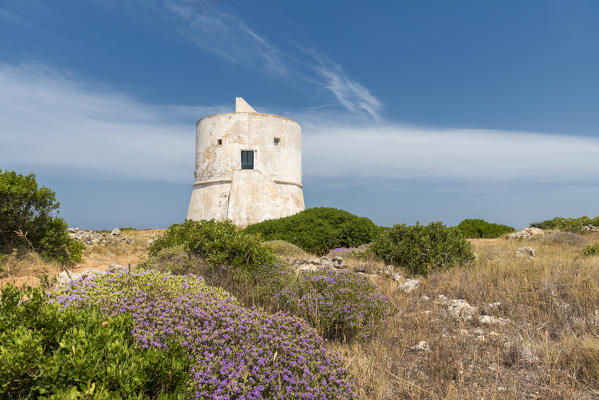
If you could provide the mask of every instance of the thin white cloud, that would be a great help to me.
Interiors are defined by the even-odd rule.
[[[304,163],[304,173],[312,176],[378,177],[388,179],[403,179],[493,182],[504,181],[558,182],[596,182],[599,178],[599,139],[594,137],[581,137],[527,132],[474,129],[443,129],[412,127],[395,124],[381,126],[336,127],[328,125],[314,128],[314,135],[305,135],[303,141]]]
[[[198,115],[220,111],[219,107],[186,107],[169,105],[159,106],[140,103],[117,92],[88,86],[50,68],[40,65],[28,65],[12,66],[0,64],[0,162],[0,168],[19,165],[64,167],[76,169],[82,168],[94,170],[120,177],[181,182],[190,182],[193,174],[194,145],[195,141],[194,122]]]
[[[300,51],[311,58],[310,68],[323,78],[325,87],[331,91],[342,105],[348,110],[356,114],[364,113],[373,119],[377,123],[381,121],[380,112],[382,108],[382,104],[376,97],[372,95],[368,89],[349,77],[343,70],[341,66],[324,54],[313,48],[308,49],[295,44]]]
[[[150,5],[154,13],[161,16],[167,15],[166,22],[172,24],[175,30],[202,49],[214,53],[226,60],[251,69],[264,71],[295,85],[300,82],[316,86],[331,92],[341,105],[351,112],[370,117],[376,121],[380,120],[381,103],[369,90],[347,75],[339,64],[314,48],[306,49],[292,42],[295,48],[300,50],[298,54],[293,54],[276,45],[247,25],[242,19],[223,11],[207,0],[141,0],[144,7]]]
[[[0,65],[0,168],[19,166],[36,167],[66,167],[75,171],[92,170],[115,177],[158,180],[191,184],[193,179],[195,136],[195,120],[214,112],[233,111],[233,105],[214,107],[145,104],[113,90],[85,84],[70,76],[42,65]],[[384,180],[402,179],[427,181],[484,182],[519,181],[584,184],[596,183],[599,172],[599,138],[523,132],[423,128],[382,122],[349,126],[334,122],[344,120],[342,116],[311,110],[306,113],[291,114],[304,126],[303,147],[303,174],[318,177],[361,179],[380,178]],[[264,111],[269,111],[268,107],[259,107]]]
[[[204,0],[166,0],[154,4],[154,10],[159,13],[166,12],[171,15],[175,30],[204,50],[214,53],[231,62],[254,69],[262,68],[281,77],[287,75],[287,67],[282,58],[283,54],[265,39],[247,26],[242,20],[215,7],[211,2]]]

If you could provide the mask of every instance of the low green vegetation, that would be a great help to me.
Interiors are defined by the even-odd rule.
[[[179,246],[192,256],[199,258],[213,268],[226,267],[231,267],[236,278],[247,281],[255,282],[261,279],[265,268],[275,263],[276,259],[270,250],[264,246],[259,237],[239,230],[229,221],[222,222],[213,220],[205,220],[199,221],[187,220],[183,223],[170,226],[163,236],[154,241],[149,249],[152,256],[157,256],[160,251],[169,248]]]
[[[556,217],[550,220],[544,220],[546,221],[532,223],[530,226],[546,230],[559,230],[573,232],[583,232],[583,226],[593,225],[599,227],[599,216],[592,218],[585,216],[577,218],[570,218]]]
[[[464,219],[457,227],[462,234],[467,238],[496,238],[504,234],[515,231],[514,227],[488,222],[482,219]]]
[[[190,362],[182,348],[173,342],[166,342],[163,348],[139,346],[131,332],[134,328],[134,320],[127,313],[108,318],[94,306],[80,309],[73,308],[62,310],[55,304],[49,304],[47,297],[41,288],[17,289],[9,285],[2,289],[0,304],[0,398],[16,399],[183,399],[186,392],[186,383],[190,369]]]
[[[325,255],[330,249],[346,247],[356,247],[374,240],[381,230],[370,219],[357,216],[346,211],[333,208],[321,207],[308,209],[292,216],[263,222],[251,225],[243,231],[253,234],[261,234],[264,240],[283,240],[299,247],[308,252],[319,255]]]
[[[465,264],[475,258],[472,248],[468,242],[457,228],[449,228],[440,222],[433,222],[426,226],[418,224],[410,226],[404,224],[395,226],[378,237],[369,248],[368,252],[395,266],[403,268],[412,274],[427,275],[430,270],[445,269],[461,264]]]
[[[149,259],[140,264],[141,268],[182,275],[191,273],[205,278],[210,285],[222,287],[234,294],[244,304],[249,306],[256,304],[267,307],[272,303],[274,294],[287,284],[293,277],[293,273],[288,266],[277,260],[270,249],[257,236],[238,230],[230,221],[199,221],[187,220],[183,223],[172,225],[164,234],[151,245]]]
[[[67,231],[67,223],[57,216],[60,203],[56,200],[55,193],[47,187],[39,187],[34,174],[22,175],[12,171],[0,171],[0,254],[12,253],[14,249],[20,252],[33,250],[39,253],[42,257],[68,265],[80,262],[84,245],[69,237]]]
[[[585,256],[595,256],[599,255],[599,243],[594,243],[596,244],[588,244],[582,251],[582,255]]]

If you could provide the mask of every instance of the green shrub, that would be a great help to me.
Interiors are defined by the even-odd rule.
[[[284,288],[279,294],[280,306],[285,310],[304,319],[314,326],[324,338],[348,341],[355,339],[368,339],[385,319],[396,312],[395,308],[387,298],[378,292],[377,288],[365,278],[350,272],[338,272],[323,268],[318,270],[302,272],[295,283]]]
[[[46,258],[69,265],[80,261],[84,245],[69,237],[67,233],[67,224],[63,219],[55,216],[58,211],[59,205],[55,197],[55,193],[46,187],[38,187],[34,174],[23,175],[17,174],[13,171],[0,171],[0,253],[10,252],[15,248],[19,249],[32,248]]]
[[[146,262],[141,264],[140,267],[178,274],[192,273],[203,276],[209,284],[221,286],[232,292],[245,304],[259,303],[264,306],[268,305],[272,294],[276,292],[291,279],[291,272],[287,266],[280,263],[268,248],[264,246],[259,237],[239,230],[230,222],[204,221],[186,220],[183,224],[172,225],[163,236],[155,241],[150,248],[151,258]]]
[[[256,269],[261,265],[275,263],[275,257],[262,243],[258,237],[239,230],[229,221],[221,222],[213,220],[205,220],[199,221],[187,220],[182,224],[177,224],[170,226],[163,236],[154,241],[150,248],[150,255],[157,255],[161,249],[182,245],[186,251],[200,258],[213,267],[222,266],[230,266],[244,273]]]
[[[599,216],[592,218],[586,216],[576,218],[570,218],[556,217],[550,220],[546,220],[541,222],[535,222],[530,225],[532,227],[536,227],[541,229],[548,230],[554,229],[559,230],[573,232],[581,232],[583,231],[582,227],[590,225],[599,226]]]
[[[161,272],[170,272],[175,275],[186,275],[188,274],[203,275],[206,269],[201,267],[206,264],[201,260],[186,251],[183,245],[176,245],[178,246],[169,247],[161,249],[154,255],[139,264],[138,267],[144,269],[153,270]]]
[[[359,217],[346,211],[333,208],[320,207],[306,210],[292,216],[263,222],[251,225],[244,230],[249,233],[260,233],[265,240],[283,240],[298,246],[308,252],[320,255],[326,254],[331,249],[343,247],[355,247],[373,241],[380,230],[372,221],[364,217]]]
[[[40,288],[17,289],[9,285],[3,289],[0,305],[0,397],[19,399],[77,399],[81,398],[106,399],[126,398],[145,399],[176,399],[184,397],[185,385],[191,366],[183,347],[171,342],[162,349],[154,348],[143,349],[137,346],[131,331],[134,327],[134,320],[127,314],[108,318],[94,308],[61,310],[57,305],[49,304],[47,297]]]
[[[585,256],[594,256],[599,255],[599,243],[594,243],[596,244],[590,244],[585,247],[582,251],[582,255]]]
[[[465,263],[474,259],[474,254],[470,245],[457,228],[448,228],[440,222],[434,222],[426,226],[417,224],[413,226],[401,225],[396,225],[377,238],[368,251],[387,262],[396,266],[405,268],[409,273],[425,275],[431,270],[440,269],[446,269],[456,265]]]
[[[496,238],[506,233],[510,233],[516,230],[510,226],[487,222],[481,219],[464,219],[457,227],[464,236],[468,238]]]

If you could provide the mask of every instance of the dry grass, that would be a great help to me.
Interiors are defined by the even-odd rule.
[[[122,232],[127,237],[134,239],[134,244],[128,244],[124,242],[102,245],[86,246],[83,255],[83,261],[69,269],[69,271],[80,272],[90,268],[105,271],[110,264],[130,265],[135,266],[142,260],[146,258],[149,245],[148,241],[158,237],[165,230],[131,230],[127,229]],[[59,264],[46,261],[33,252],[22,255],[9,255],[2,263],[0,274],[0,284],[11,282],[17,286],[28,285],[37,285],[40,281],[38,277],[41,274],[47,274],[52,277],[60,273],[63,268]]]
[[[391,299],[399,311],[382,329],[372,341],[348,343],[328,342],[327,347],[339,354],[355,379],[359,399],[521,399],[526,398],[549,399],[599,399],[599,257],[583,257],[580,252],[587,244],[599,242],[599,234],[589,235],[579,242],[557,237],[543,239],[512,241],[504,239],[472,240],[472,245],[479,258],[470,266],[433,273],[426,278],[419,277],[421,284],[413,293],[405,294],[397,289],[397,283],[387,277],[380,276],[375,279],[381,291]],[[125,233],[136,237],[136,243],[132,245],[97,246],[85,249],[84,262],[74,269],[91,268],[103,269],[113,263],[134,265],[147,254],[147,242],[161,231],[132,231]],[[456,320],[447,313],[447,306],[436,301],[439,294],[451,299],[464,299],[484,313],[511,320],[505,325],[483,325],[476,318],[471,321]],[[12,260],[13,277],[18,275],[31,277],[40,272],[58,272],[58,266],[44,263],[30,254],[28,259]],[[379,261],[349,258],[345,262],[350,267],[365,264],[371,274],[383,266]],[[515,248],[530,245],[536,252],[535,259],[519,258],[514,255]],[[313,258],[307,254],[277,243],[286,257]],[[409,348],[424,339],[430,347],[430,351],[414,351]],[[501,302],[501,306],[489,311],[487,304]]]
[[[24,254],[18,254],[15,252],[3,259],[0,265],[0,285],[5,282],[11,282],[18,286],[27,285],[37,285],[39,281],[38,275],[43,274],[47,274],[51,276],[60,272],[60,265],[56,263],[44,261],[36,252],[30,251]]]
[[[87,246],[83,255],[83,262],[75,267],[77,269],[93,268],[103,270],[111,264],[130,265],[135,266],[146,257],[149,245],[149,241],[154,239],[164,233],[164,230],[131,230],[127,229],[122,231],[123,235],[134,240],[134,244],[129,244],[121,242],[104,245]]]
[[[409,294],[398,291],[393,281],[380,277],[378,283],[380,288],[394,303],[400,311],[370,343],[330,343],[328,347],[340,354],[355,378],[361,399],[517,399],[527,398],[558,399],[599,399],[599,257],[581,257],[580,252],[587,242],[597,241],[598,237],[587,235],[584,240],[576,243],[548,240],[512,241],[501,239],[471,241],[478,258],[471,266],[431,274],[428,278],[421,278],[421,287]],[[482,310],[490,303],[503,303],[491,315],[511,320],[506,326],[483,325],[476,319],[469,321],[456,320],[447,314],[445,305],[433,301],[441,294],[451,299],[463,299]],[[514,257],[514,250],[522,246],[532,246],[537,253],[534,259]],[[409,349],[421,339],[428,342],[431,352],[420,352]],[[422,295],[428,296],[430,300],[422,299]]]

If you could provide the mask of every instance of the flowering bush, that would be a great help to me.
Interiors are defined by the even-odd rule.
[[[134,321],[133,333],[143,348],[152,347],[163,348],[168,340],[177,340],[193,358],[189,385],[196,399],[298,399],[302,398],[325,399],[350,399],[354,397],[348,375],[337,358],[326,351],[318,334],[302,320],[280,313],[270,315],[253,308],[244,308],[224,290],[206,285],[202,278],[191,275],[177,276],[151,271],[137,271],[129,273],[110,274],[76,282],[55,295],[55,302],[64,307],[84,307],[90,304],[98,304],[101,309],[111,315],[130,313]]]
[[[349,255],[353,255],[360,256],[368,250],[370,244],[363,244],[357,247],[347,247],[337,248],[333,249],[328,252],[327,256],[332,257],[345,257]]]
[[[282,290],[279,295],[281,306],[293,314],[301,316],[312,324],[325,338],[351,340],[355,338],[366,339],[372,335],[377,325],[396,311],[391,302],[384,296],[378,292],[376,287],[365,278],[350,272],[338,272],[323,268],[318,270],[302,272],[295,283]]]
[[[183,399],[190,368],[190,362],[183,349],[177,343],[170,343],[163,349],[151,348],[141,349],[132,335],[133,319],[124,314],[108,319],[95,308],[61,310],[55,305],[48,304],[48,298],[41,288],[16,289],[10,285],[2,289],[0,297],[0,399],[37,399],[41,398],[66,399],[112,399],[116,398],[163,399]]]

